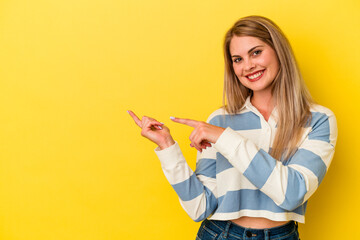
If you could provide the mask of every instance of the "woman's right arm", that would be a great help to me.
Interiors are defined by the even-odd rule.
[[[189,167],[180,149],[179,145],[176,143],[172,146],[160,151],[157,148],[155,151],[160,160],[164,174],[178,195],[182,206],[189,216],[196,222],[202,221],[211,215],[217,207],[216,178],[216,164],[213,154],[214,150],[212,147],[202,151],[202,153],[198,152],[196,168],[195,172]]]
[[[129,111],[136,124],[142,129],[141,135],[156,143],[158,147],[155,151],[160,160],[163,171],[166,177],[178,195],[182,206],[189,216],[196,222],[202,221],[211,215],[217,207],[216,188],[216,169],[215,165],[216,153],[214,148],[210,147],[198,153],[196,168],[195,172],[189,167],[182,153],[178,144],[173,139],[168,128],[163,124],[149,117],[143,117],[141,121],[133,112]]]

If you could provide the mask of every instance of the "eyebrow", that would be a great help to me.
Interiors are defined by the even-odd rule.
[[[263,45],[258,45],[254,47],[249,50],[248,53],[252,52],[255,48],[259,47],[263,47]],[[240,57],[240,55],[232,55],[232,57]]]

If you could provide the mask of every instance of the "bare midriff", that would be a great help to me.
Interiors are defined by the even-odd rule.
[[[231,220],[234,223],[245,228],[249,228],[260,229],[277,227],[285,224],[289,222],[287,221],[273,221],[265,218],[253,217],[248,217],[244,216],[246,217],[241,217],[237,219]]]

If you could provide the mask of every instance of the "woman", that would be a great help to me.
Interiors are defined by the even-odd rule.
[[[143,117],[141,121],[133,112],[128,111],[138,126],[142,128],[142,135],[158,145],[156,152],[161,162],[165,175],[179,196],[181,204],[190,217],[196,221],[203,221],[196,239],[285,239],[298,239],[297,222],[303,223],[308,198],[313,194],[324,177],[332,159],[337,136],[337,128],[335,116],[330,110],[314,103],[304,84],[289,43],[280,29],[269,19],[258,16],[240,18],[226,34],[224,42],[225,72],[224,87],[224,107],[213,112],[206,122],[171,117],[174,122],[185,124],[195,129],[190,135],[191,145],[198,150],[197,166],[195,173],[190,169],[185,160],[178,145],[171,136],[168,128],[163,124],[149,117]]]

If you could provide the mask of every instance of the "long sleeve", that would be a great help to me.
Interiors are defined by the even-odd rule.
[[[202,221],[211,215],[217,207],[216,188],[216,165],[215,158],[213,153],[214,149],[213,148],[209,148],[201,153],[198,153],[196,168],[195,172],[189,167],[183,155],[177,142],[170,147],[163,150],[156,149],[155,151],[160,160],[163,171],[166,177],[176,192],[179,197],[180,203],[189,216],[196,222]]]
[[[254,185],[262,192],[274,201],[276,205],[290,212],[302,204],[315,192],[325,175],[333,157],[335,145],[337,137],[337,126],[335,116],[330,110],[325,113],[317,112],[313,114],[310,126],[306,130],[308,134],[295,153],[289,160],[283,163],[273,158],[269,153],[258,147],[251,141],[244,137],[239,133],[228,127],[213,146],[239,171]]]

